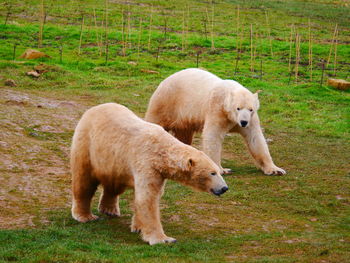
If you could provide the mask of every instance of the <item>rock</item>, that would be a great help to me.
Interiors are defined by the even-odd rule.
[[[266,143],[268,144],[274,141],[272,140],[274,139],[267,138],[266,139]]]
[[[20,58],[29,59],[35,59],[43,57],[51,57],[46,54],[37,50],[31,49],[27,49],[20,57]]]
[[[47,67],[43,64],[38,64],[40,65],[36,65],[34,68],[34,69],[37,73],[42,74],[46,72],[48,72],[48,71]]]
[[[346,90],[350,89],[350,82],[346,81],[342,79],[328,79],[327,83],[328,85],[333,87],[339,90]]]
[[[14,80],[10,79],[8,79],[5,81],[5,85],[8,86],[13,87],[17,86]]]
[[[26,75],[38,78],[40,75],[38,72],[34,71],[30,71],[26,73]]]
[[[145,69],[141,69],[141,72],[152,74],[159,74],[159,72],[157,71]]]

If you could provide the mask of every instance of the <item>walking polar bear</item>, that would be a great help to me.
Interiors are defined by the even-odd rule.
[[[194,132],[202,131],[202,144],[203,150],[220,168],[222,173],[231,173],[230,169],[223,169],[221,165],[221,159],[222,143],[225,135],[229,132],[236,132],[242,135],[258,167],[266,174],[286,174],[284,170],[276,166],[273,162],[265,139],[261,130],[259,118],[257,112],[259,108],[258,93],[253,94],[247,89],[234,80],[223,80],[211,73],[200,69],[190,68],[178,72],[172,75],[160,83],[150,100],[145,120],[163,126],[165,130],[173,132],[174,136],[183,142],[190,145]]]
[[[104,187],[99,204],[99,212],[114,216],[120,216],[119,197],[127,188],[134,188],[134,214],[131,227],[132,232],[141,232],[143,240],[152,245],[159,243],[175,242],[176,240],[165,235],[160,221],[159,204],[163,192],[166,179],[174,180],[198,190],[220,195],[227,191],[228,187],[220,174],[220,168],[204,153],[179,141],[168,133],[160,126],[143,121],[125,107],[114,103],[107,103],[92,108],[86,111],[77,125],[73,138],[71,149],[72,190],[73,194],[72,211],[73,218],[81,222],[86,222],[98,218],[90,212],[91,200],[99,183]]]

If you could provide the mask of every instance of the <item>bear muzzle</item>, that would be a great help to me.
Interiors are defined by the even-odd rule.
[[[227,188],[229,187],[225,186],[220,189],[211,189],[211,192],[215,195],[219,196],[224,193],[229,189]]]

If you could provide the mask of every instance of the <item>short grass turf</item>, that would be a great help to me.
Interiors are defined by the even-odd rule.
[[[0,233],[0,261],[9,262],[347,262],[350,255],[350,174],[349,159],[350,103],[349,92],[338,91],[325,85],[325,80],[334,75],[334,53],[324,73],[324,81],[321,86],[322,65],[327,61],[335,23],[339,28],[336,77],[349,79],[349,8],[344,1],[284,1],[221,1],[214,4],[214,36],[215,50],[211,49],[211,24],[204,19],[211,19],[213,6],[209,3],[190,1],[180,1],[181,8],[170,1],[142,1],[126,3],[109,3],[109,52],[107,57],[104,43],[101,57],[95,34],[104,39],[102,23],[105,5],[96,1],[85,1],[83,6],[76,1],[65,2],[66,8],[62,9],[63,1],[45,1],[48,16],[44,29],[43,50],[52,57],[36,61],[25,61],[17,58],[25,49],[37,47],[39,1],[3,1],[1,18],[5,21],[9,7],[11,11],[6,25],[0,25],[0,66],[1,94],[16,93],[58,101],[70,101],[79,105],[69,110],[33,107],[30,101],[23,105],[6,97],[1,98],[1,140],[12,147],[0,147],[3,160],[1,170],[0,214],[7,221]],[[123,195],[121,201],[122,217],[113,219],[102,216],[101,220],[85,224],[76,223],[70,216],[68,150],[76,121],[86,108],[101,103],[113,101],[125,105],[142,117],[146,111],[148,100],[160,81],[175,72],[184,68],[197,66],[196,55],[199,49],[199,65],[223,78],[234,78],[252,91],[263,90],[260,96],[261,107],[259,114],[266,138],[270,139],[269,148],[276,164],[289,172],[284,176],[265,176],[257,170],[240,137],[236,135],[227,136],[224,143],[223,164],[234,171],[233,175],[224,177],[231,189],[219,199],[205,193],[195,192],[176,183],[168,182],[161,206],[162,221],[166,233],[178,240],[177,244],[149,246],[141,241],[138,235],[130,232],[132,190]],[[302,36],[301,63],[297,80],[288,71],[290,29],[294,24]],[[23,186],[28,175],[30,180],[49,181],[47,191],[38,197]],[[127,9],[130,13],[131,30],[126,56],[122,56],[122,10],[127,28]],[[312,24],[314,64],[313,80],[311,82],[308,64],[308,19]],[[63,117],[76,110],[74,118],[65,120],[69,125],[58,132],[39,130],[43,125],[64,125],[51,116]],[[250,71],[250,23],[258,33],[254,71]],[[49,71],[36,80],[24,74],[42,62]],[[238,6],[240,11],[240,29],[244,34],[237,67],[236,67],[239,33],[236,28]],[[183,15],[188,13],[190,18],[185,39],[185,50],[182,50]],[[85,18],[81,54],[78,53],[82,12]],[[150,9],[154,11],[151,35],[151,48],[148,49]],[[143,32],[138,53],[139,17],[143,17]],[[266,13],[270,22],[273,50],[271,56]],[[18,87],[5,88],[3,82],[7,79],[13,79]],[[25,152],[40,146],[41,151],[34,153],[34,158],[27,158]],[[25,168],[10,166],[18,160],[26,164]],[[295,42],[292,46],[292,70],[295,60]],[[93,11],[95,7],[98,27],[94,28]],[[43,165],[52,169],[43,173],[38,167]],[[16,54],[13,62],[13,48],[16,43]],[[194,145],[199,148],[199,135]],[[93,205],[96,214],[97,196]],[[64,51],[60,59],[60,45]],[[55,169],[62,171],[56,175]]]

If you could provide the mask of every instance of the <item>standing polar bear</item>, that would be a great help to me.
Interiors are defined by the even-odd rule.
[[[228,187],[220,174],[220,168],[204,153],[179,141],[168,133],[160,126],[143,121],[125,107],[114,103],[107,103],[92,108],[85,112],[78,124],[74,133],[71,151],[72,193],[73,191],[72,215],[77,221],[84,222],[97,219],[97,216],[93,215],[90,208],[91,200],[99,183],[104,187],[99,204],[99,212],[114,216],[120,216],[119,197],[127,188],[134,188],[134,214],[131,227],[132,232],[141,232],[143,240],[152,245],[159,243],[175,242],[176,240],[165,235],[160,221],[159,204],[161,196],[163,192],[166,179],[174,180],[199,190],[209,192],[219,196],[227,191]]]
[[[160,83],[150,100],[145,120],[163,126],[165,130],[173,132],[176,138],[190,146],[194,132],[202,131],[203,145],[203,150],[220,168],[222,173],[230,173],[230,169],[223,169],[221,166],[221,156],[222,144],[225,134],[229,132],[236,132],[242,135],[257,165],[266,174],[285,174],[286,172],[274,164],[270,155],[268,147],[260,126],[259,118],[257,112],[259,106],[258,93],[253,94],[247,89],[234,80],[223,80],[211,73],[200,69],[190,68],[178,72],[172,75]]]

